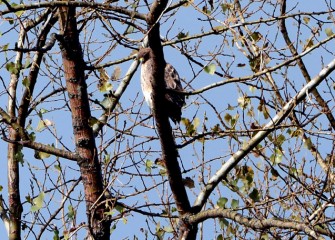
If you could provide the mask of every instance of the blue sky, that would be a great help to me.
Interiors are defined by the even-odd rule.
[[[34,193],[35,197],[43,188],[48,189],[51,183],[50,178],[57,183],[57,178],[62,176],[53,166],[60,164],[69,178],[77,179],[79,175],[76,164],[63,159],[58,160],[52,157],[43,162],[35,159],[33,150],[26,150],[24,166],[21,170],[21,179],[22,201],[29,191],[30,186],[34,186]],[[248,75],[252,74],[248,61],[241,51],[237,51],[228,33],[228,37],[216,36],[205,38],[199,43],[192,40],[189,44],[190,49],[199,46],[199,51],[203,54],[216,51],[221,45],[223,41],[227,41],[220,57],[220,62],[223,67],[232,64],[229,74],[235,77]],[[57,110],[67,104],[63,100],[63,96],[59,96],[35,110],[39,111],[43,109],[54,109],[43,116],[55,124],[50,127],[50,131],[45,130],[37,135],[37,141],[56,145],[61,148],[60,142],[55,140],[53,126],[57,127],[57,136],[62,136],[61,141],[74,150],[70,114],[68,110]],[[227,141],[218,139],[210,142],[204,146],[199,142],[180,150],[181,161],[187,170],[202,162],[201,149],[205,147],[206,159],[221,158],[209,164],[212,168],[203,170],[211,176],[228,157],[231,149],[227,149]],[[181,32],[191,35],[207,31],[211,28],[201,15],[191,7],[182,7],[175,17],[165,18],[161,28],[161,35],[165,37],[174,38]],[[200,73],[191,84],[196,89],[225,79],[212,75],[202,71],[202,67],[189,63],[185,57],[177,50],[167,45],[164,49],[166,61],[172,63],[186,82],[194,78],[194,73]],[[231,84],[207,92],[202,95],[212,103],[222,115],[226,113],[242,115],[242,110],[238,108],[232,111],[227,111],[228,105],[236,106],[238,97],[244,92],[251,93],[246,86]],[[183,112],[183,116],[190,119],[199,118],[200,124],[197,130],[201,133],[203,123],[213,126],[218,123],[215,112],[206,105],[204,100],[197,96],[190,96],[187,100],[187,106]],[[145,104],[141,104],[143,98],[140,91],[139,74],[138,70],[121,100],[121,107],[117,111],[137,112],[150,114],[149,108]],[[85,56],[85,60],[98,56],[113,44],[108,32],[96,25],[90,25],[87,32],[82,34],[82,41],[100,41],[92,46],[94,51]],[[153,161],[159,156],[159,141],[152,141],[148,144],[143,143],[142,148],[151,151],[147,157],[142,154],[133,153],[129,155],[122,154],[119,163],[119,167],[127,166],[141,158]],[[321,48],[303,58],[312,77],[322,69],[322,61],[326,63],[333,58],[332,54]],[[142,234],[139,228],[139,218],[141,227],[147,228],[143,218],[134,213],[135,218],[129,217],[127,224],[119,223],[114,234],[118,239],[129,237],[129,229],[141,239]],[[48,71],[42,72],[36,91],[45,94],[51,89],[44,91],[45,86],[59,88],[59,83],[65,84],[64,80],[58,81],[63,74],[56,69],[50,68],[50,72],[54,72],[55,80],[48,77]],[[325,8],[323,1],[289,1],[292,5],[292,13],[314,11]],[[278,30],[278,24],[267,26],[263,25],[257,30],[265,37],[276,43],[277,50],[286,46],[281,37],[277,38]],[[129,145],[143,141],[143,139],[134,139],[130,137],[120,142],[116,141],[108,150],[111,155],[119,149],[125,149]],[[153,128],[153,119],[145,121],[146,127],[134,128],[133,134],[157,137]],[[129,56],[130,51],[118,46],[102,63]],[[305,84],[300,73],[293,67],[288,73],[297,90]],[[9,43],[9,48],[13,48],[17,38],[17,33],[5,33],[0,39],[0,46]],[[123,129],[123,119],[126,123],[126,128],[138,120],[134,115],[120,115],[117,125],[119,129]],[[151,191],[145,197],[159,200],[162,192],[170,190],[166,183],[157,190]],[[117,176],[115,184],[120,187],[121,191],[128,192],[127,188],[121,186],[129,181],[129,175]],[[89,92],[96,93],[97,77],[93,73],[88,77]],[[53,59],[46,57],[45,63],[61,62],[58,53],[59,49],[56,45],[53,50]],[[29,182],[32,177],[27,168],[28,164],[36,170],[34,173],[40,185]],[[306,27],[301,29],[299,40],[306,40],[310,35],[310,30]],[[195,190],[187,190],[192,204],[201,186],[197,185]],[[294,38],[297,27],[293,20],[286,24]],[[6,176],[6,160],[5,155],[0,163],[0,174]],[[120,64],[121,71],[123,77],[133,60]],[[138,177],[135,183],[133,180],[130,184],[133,188],[144,189]],[[49,203],[54,211],[57,207],[61,197],[56,194],[57,198]],[[2,193],[6,199],[7,182],[4,176],[0,182],[4,189]],[[0,74],[8,84],[8,72],[2,66]],[[3,93],[0,98],[2,108],[6,108],[7,96]],[[205,65],[210,63],[211,58],[209,53],[208,56],[198,60]],[[39,120],[34,112],[35,118],[32,118],[32,128],[36,130]],[[4,33],[11,26],[2,21],[0,31]],[[261,124],[269,121],[260,114],[255,117]],[[275,76],[279,86],[285,82],[280,74]],[[268,17],[260,10],[252,20],[256,20],[261,16]],[[142,38],[142,34],[132,34],[128,36],[137,40]],[[228,21],[223,14],[217,14],[217,19],[221,21]],[[160,176],[145,180],[149,187],[151,180],[160,181]],[[1,151],[5,153],[7,146],[2,140],[0,146]],[[49,175],[45,176],[43,169],[46,165],[50,166]],[[215,191],[213,198],[214,203],[222,194]],[[101,111],[97,109],[91,112],[96,117],[100,117]],[[194,178],[195,172],[189,171],[184,176]],[[103,140],[97,138],[97,144],[106,141],[110,135],[106,135]],[[145,203],[145,199],[130,199],[133,204],[137,201]],[[292,87],[288,95],[293,96],[296,90]],[[106,69],[110,76],[115,66]],[[117,25],[121,32],[125,29],[125,25]],[[35,216],[27,215],[27,220],[32,221]],[[2,224],[0,224],[0,234],[5,232]],[[103,99],[102,93],[95,96],[99,100]],[[326,34],[322,30],[320,39],[324,39]],[[268,64],[273,67],[277,62],[274,60]],[[246,67],[237,67],[239,63],[246,64]],[[29,204],[25,204],[25,212],[29,210]],[[185,47],[182,43],[175,45],[180,48]],[[108,134],[116,134],[111,130],[107,128]],[[118,82],[113,82],[114,88],[118,87]],[[85,221],[85,214],[78,221]],[[256,10],[258,6],[256,2],[252,7]],[[236,151],[238,147],[237,143],[232,150]],[[8,52],[8,58],[12,56],[13,52]],[[152,172],[158,174],[159,167]],[[213,233],[210,238],[214,237],[218,233]],[[114,118],[109,124],[115,124]],[[309,156],[306,152],[300,156]],[[247,2],[241,1],[242,7]],[[327,18],[323,14],[320,18]],[[209,120],[204,121],[206,115]],[[278,56],[275,52],[272,57]],[[320,88],[327,87],[321,84]],[[52,30],[57,33],[57,28]],[[129,188],[129,193],[134,189]],[[264,10],[271,12],[269,8]],[[313,26],[313,18],[310,25]],[[87,53],[85,46],[83,51]],[[141,147],[136,148],[140,152]],[[142,167],[140,171],[146,171]],[[19,86],[20,92],[23,87]],[[197,19],[202,17],[203,21]],[[177,143],[182,140],[178,139]],[[333,29],[333,25],[329,24]],[[129,170],[137,172],[133,169]],[[74,200],[71,204],[75,204]]]

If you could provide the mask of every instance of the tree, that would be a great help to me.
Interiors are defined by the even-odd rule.
[[[161,0],[150,3],[146,1],[89,1],[1,2],[1,103],[0,107],[1,149],[7,148],[7,154],[1,161],[2,170],[7,168],[7,182],[1,178],[0,216],[10,239],[70,239],[125,239],[301,239],[307,237],[314,239],[334,239],[334,141],[335,123],[332,111],[335,105],[333,72],[335,68],[334,51],[334,10],[330,0],[308,4],[297,1],[188,1],[170,2]],[[187,99],[180,125],[170,123],[164,104],[165,87],[162,81],[166,62],[172,63],[183,79],[184,93]],[[153,112],[144,104],[140,89],[136,53],[140,47],[151,47],[155,58],[152,76],[154,80]]]

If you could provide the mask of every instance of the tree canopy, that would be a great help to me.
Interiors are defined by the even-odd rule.
[[[333,239],[335,230],[334,198],[335,164],[334,145],[335,121],[333,111],[335,106],[334,87],[335,52],[334,48],[335,10],[331,0],[313,1],[260,0],[256,1],[234,0],[212,1],[137,1],[0,1],[0,60],[0,105],[1,149],[4,154],[0,162],[2,177],[0,183],[0,234],[8,234],[9,239],[281,239]],[[186,100],[180,124],[175,124],[168,119],[167,108],[164,104],[164,70],[168,62],[179,72],[184,90],[174,93],[185,95]],[[140,89],[139,62],[136,57],[138,50],[148,46],[153,52],[152,76],[153,82],[153,110],[146,105]]]

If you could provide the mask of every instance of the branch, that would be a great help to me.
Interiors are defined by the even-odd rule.
[[[109,10],[129,16],[133,18],[135,18],[145,20],[145,15],[137,12],[128,10],[124,7],[120,7],[112,5],[108,3],[83,2],[75,1],[51,1],[49,2],[40,2],[29,4],[22,4],[14,6],[10,6],[8,10],[0,11],[0,15],[3,15],[15,12],[36,9],[40,8],[65,7],[84,7],[91,8],[95,10]]]
[[[1,108],[0,109],[0,115],[2,118],[1,117],[0,121],[4,122],[12,127],[19,135],[21,140],[13,140],[6,138],[4,132],[2,139],[7,142],[21,145],[38,151],[47,153],[70,160],[78,161],[81,158],[75,153],[74,153],[64,150],[58,149],[54,147],[47,145],[39,143],[34,142],[30,140],[28,135],[22,127],[15,121]]]
[[[178,161],[178,153],[167,113],[164,106],[165,87],[164,78],[164,71],[160,70],[165,68],[166,61],[165,63],[159,32],[159,20],[167,5],[167,0],[163,1],[155,1],[152,5],[149,13],[147,17],[148,29],[148,37],[149,45],[152,50],[154,55],[153,62],[153,95],[153,114],[155,118],[157,130],[160,140],[162,151],[162,159],[164,160],[167,172],[169,182],[177,208],[180,214],[184,214],[189,212],[190,206],[185,187],[182,183],[182,176]]]
[[[59,10],[59,19],[60,31],[63,35],[58,39],[60,44],[64,73],[71,111],[72,124],[74,135],[74,140],[76,147],[76,152],[80,157],[80,161],[77,162],[79,166],[83,185],[86,204],[86,211],[89,229],[90,233],[94,239],[107,239],[110,235],[110,230],[111,220],[103,213],[107,211],[107,206],[99,204],[105,200],[105,196],[102,195],[104,189],[100,163],[98,158],[95,140],[92,128],[88,125],[91,115],[84,69],[85,65],[77,24],[76,8],[72,7],[61,7]],[[91,211],[91,205],[97,201],[99,206]]]
[[[256,146],[269,134],[273,131],[274,127],[281,123],[290,113],[294,108],[298,104],[305,99],[307,93],[311,91],[317,87],[335,68],[335,58],[325,68],[321,70],[319,74],[315,77],[292,98],[283,108],[277,115],[273,117],[271,121],[249,141],[249,143],[238,151],[216,172],[211,178],[208,182],[205,188],[201,191],[194,204],[195,211],[200,211],[207,199],[211,193],[221,180],[225,178],[231,169],[235,166]]]
[[[62,201],[60,205],[57,210],[53,213],[41,228],[40,232],[37,238],[38,239],[42,239],[42,235],[45,230],[52,225],[52,220],[54,220],[57,216],[60,211],[64,210],[64,206],[66,202],[70,197],[70,195],[75,189],[80,182],[81,182],[82,178],[80,177],[72,186],[66,194],[64,194]]]
[[[331,110],[326,102],[317,90],[317,88],[310,92],[313,94],[318,104],[323,110],[323,112],[326,116],[330,124],[335,131],[335,119],[333,115]],[[287,29],[285,23],[285,19],[281,19],[279,23],[280,29],[281,32],[287,45],[293,56],[297,56],[299,54],[298,53],[293,44],[288,34]],[[311,79],[307,69],[302,59],[298,57],[297,62],[301,72],[307,83],[310,82]],[[281,1],[281,15],[285,15],[286,9],[286,0]]]
[[[162,159],[164,162],[166,167],[168,179],[177,209],[180,215],[189,214],[191,209],[190,204],[185,187],[182,180],[182,175],[178,160],[178,154],[172,130],[164,104],[165,100],[165,92],[164,71],[166,64],[164,57],[160,36],[159,21],[167,5],[167,0],[158,0],[153,3],[147,16],[148,32],[148,43],[153,52],[152,77],[153,81],[152,83],[153,91],[152,95],[153,105],[153,114],[156,121],[156,127],[160,140],[162,152]],[[190,226],[180,221],[179,232],[179,239],[195,239],[197,232],[197,225]]]
[[[191,224],[197,224],[211,218],[224,218],[232,220],[240,224],[255,230],[264,230],[269,229],[273,227],[284,229],[289,229],[294,230],[305,233],[311,237],[315,239],[325,239],[317,236],[316,232],[327,235],[330,234],[326,231],[322,231],[322,229],[313,229],[309,226],[304,223],[293,221],[284,221],[276,219],[267,219],[261,220],[248,218],[243,216],[239,213],[233,210],[229,209],[211,209],[209,210],[203,211],[195,215],[187,216],[183,220]]]
[[[139,61],[134,61],[129,68],[127,72],[125,77],[122,80],[115,92],[114,92],[112,97],[108,97],[111,103],[107,106],[105,106],[105,112],[100,116],[99,121],[98,123],[94,124],[92,128],[93,128],[94,135],[97,136],[98,133],[101,129],[107,122],[109,116],[110,116],[121,97],[124,92],[129,84],[131,80],[139,65]]]
[[[252,75],[243,77],[231,78],[227,80],[217,82],[194,91],[185,92],[182,94],[189,95],[195,95],[201,93],[217,87],[225,85],[229,83],[241,82],[255,78],[261,76],[270,72],[273,72],[301,58],[322,45],[334,39],[335,38],[335,34],[334,34],[310,48],[309,48],[303,52],[285,61],[270,68],[267,68]]]

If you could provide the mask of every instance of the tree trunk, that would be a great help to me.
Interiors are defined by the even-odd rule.
[[[94,137],[92,129],[89,125],[90,111],[84,71],[85,65],[83,58],[82,49],[79,40],[79,36],[77,28],[75,7],[61,7],[59,11],[60,17],[59,21],[62,35],[59,39],[62,55],[66,81],[66,85],[72,114],[72,121],[77,154],[79,155],[81,160],[78,163],[81,173],[84,188],[88,221],[90,231],[95,239],[109,239],[110,233],[110,220],[104,215],[105,209],[105,204],[100,204],[106,200],[103,194],[103,185],[101,173],[101,167],[98,160]]]

